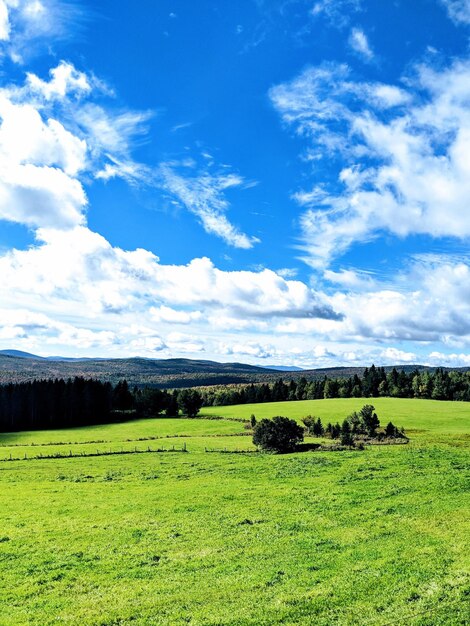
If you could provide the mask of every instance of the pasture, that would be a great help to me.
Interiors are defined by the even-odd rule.
[[[38,625],[133,626],[190,624],[194,626],[343,625],[468,625],[470,612],[470,520],[469,478],[470,404],[382,398],[372,400],[383,425],[389,420],[406,428],[411,440],[408,445],[367,447],[365,451],[307,452],[283,455],[205,453],[207,448],[252,450],[251,437],[239,419],[270,417],[280,414],[299,419],[310,413],[325,421],[340,421],[367,401],[360,399],[314,401],[203,408],[206,417],[222,416],[228,419],[157,419],[58,431],[0,434],[0,626]],[[130,450],[137,448],[143,453],[111,456],[31,459],[41,453]],[[188,452],[143,452],[147,447],[180,448],[185,441]],[[28,460],[8,461],[9,456],[23,458],[26,452]]]

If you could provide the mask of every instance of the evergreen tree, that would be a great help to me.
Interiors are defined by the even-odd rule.
[[[180,408],[183,414],[189,417],[195,417],[198,413],[202,405],[202,398],[198,391],[191,389],[184,389],[179,392],[177,396],[178,407]]]
[[[354,439],[351,431],[351,427],[348,419],[345,419],[342,424],[341,429],[341,444],[346,446],[350,446],[354,445]]]
[[[365,428],[366,432],[369,436],[374,437],[377,429],[380,425],[380,423],[376,413],[375,412],[375,407],[371,405],[364,405],[361,410],[359,414],[361,418]]]

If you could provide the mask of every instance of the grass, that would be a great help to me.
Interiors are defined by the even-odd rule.
[[[252,413],[259,419],[276,415],[284,415],[299,420],[309,414],[321,417],[324,422],[342,422],[344,418],[352,412],[357,411],[366,403],[374,405],[383,425],[392,420],[396,425],[414,430],[426,430],[429,434],[454,435],[459,433],[468,434],[470,430],[470,404],[463,402],[440,401],[412,399],[378,398],[347,398],[343,399],[311,400],[292,402],[276,402],[261,404],[250,404],[225,407],[210,407],[202,409],[201,414],[205,416],[215,416],[219,415],[232,419],[249,419]]]
[[[383,422],[388,418],[410,430],[411,442],[407,446],[371,447],[362,452],[313,452],[282,456],[205,454],[204,447],[250,448],[250,437],[243,436],[243,424],[227,420],[151,420],[72,430],[0,435],[0,458],[25,448],[60,449],[59,443],[72,441],[73,450],[95,446],[91,440],[107,440],[107,446],[145,446],[155,441],[129,442],[143,437],[164,437],[163,446],[187,444],[189,454],[145,454],[107,457],[0,462],[0,626],[36,625],[133,626],[190,624],[194,626],[335,625],[397,624],[423,626],[467,624],[470,611],[469,500],[468,496],[470,404],[392,399],[372,400]],[[287,415],[298,419],[309,413],[339,420],[366,402],[360,399],[212,408],[204,412],[232,417]]]

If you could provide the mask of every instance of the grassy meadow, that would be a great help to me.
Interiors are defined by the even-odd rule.
[[[65,430],[0,434],[0,626],[38,625],[131,626],[190,624],[194,626],[335,625],[461,625],[470,623],[470,513],[469,482],[470,404],[381,398],[372,400],[383,425],[389,420],[406,428],[411,440],[408,445],[372,446],[363,451],[309,452],[283,455],[205,453],[205,449],[252,450],[250,433],[238,419],[284,415],[298,419],[312,413],[325,421],[338,421],[367,402],[361,399],[327,400],[202,409],[205,416],[227,419],[157,419]],[[188,452],[147,453],[110,456],[32,459],[42,453],[112,451],[180,446],[185,442]]]

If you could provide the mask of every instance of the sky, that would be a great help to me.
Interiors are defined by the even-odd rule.
[[[311,368],[342,365],[420,364],[470,366],[470,0],[240,0],[231,3],[218,0],[0,0],[0,349],[18,349],[46,356],[192,358]]]

